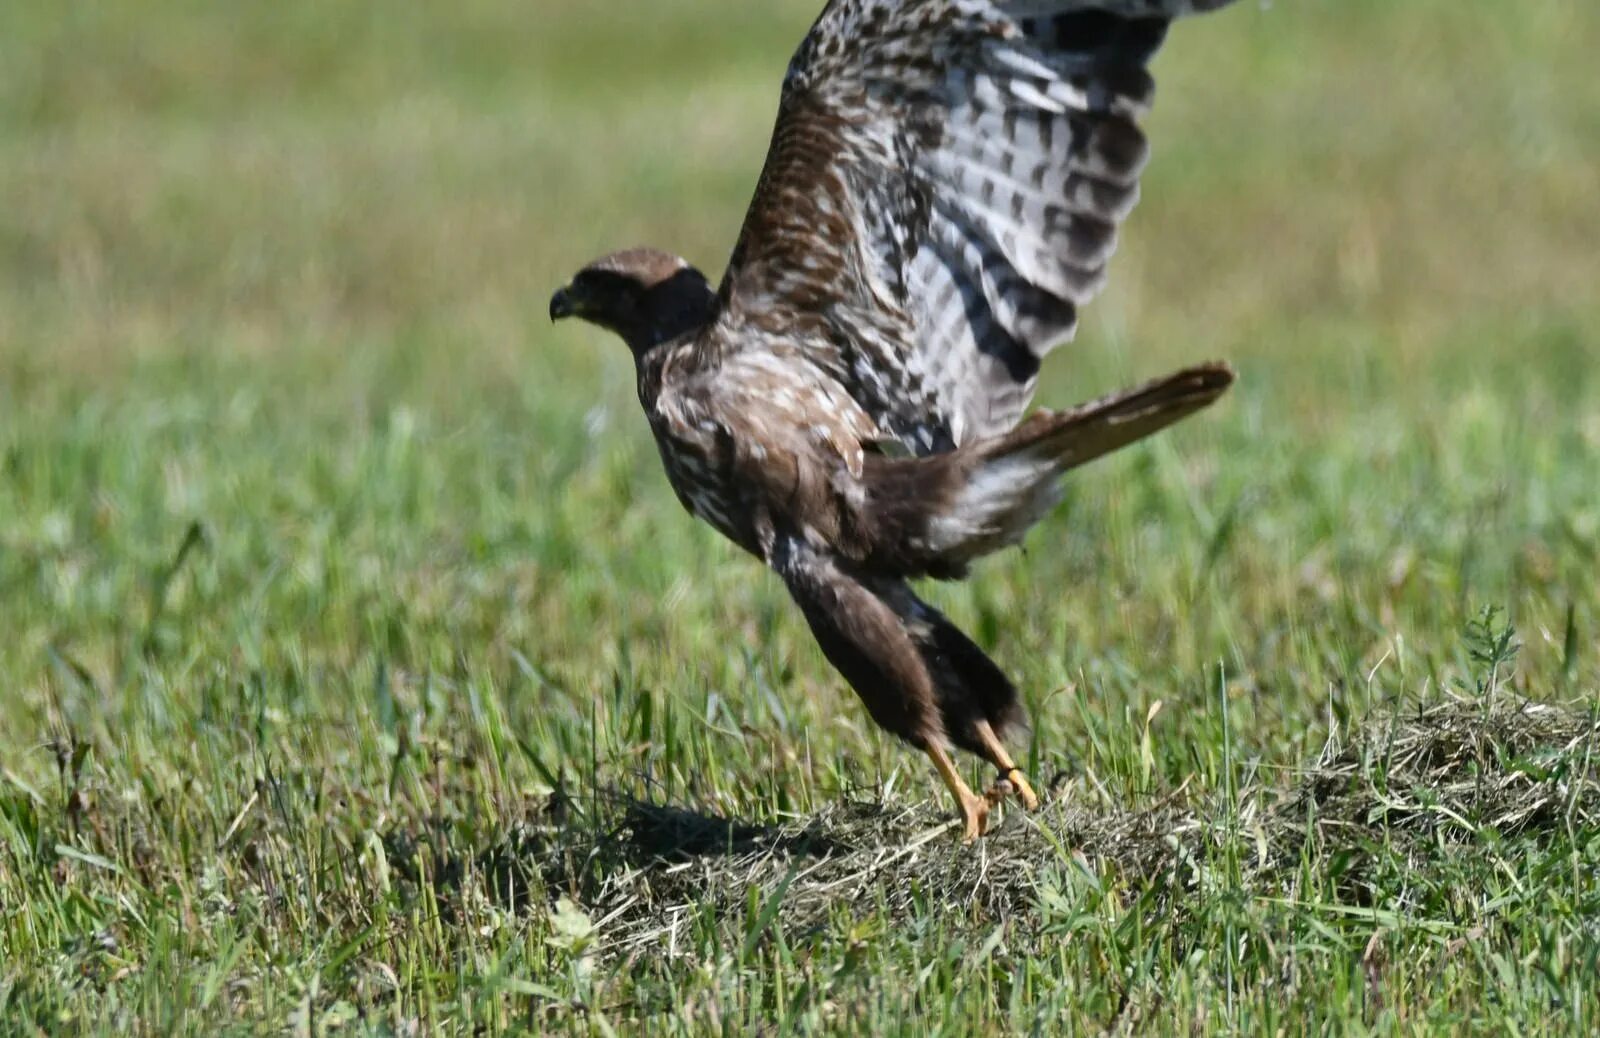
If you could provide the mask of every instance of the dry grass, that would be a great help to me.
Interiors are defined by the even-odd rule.
[[[580,907],[592,924],[596,951],[617,959],[693,954],[692,928],[710,920],[732,940],[747,939],[752,920],[800,939],[840,916],[879,916],[893,926],[942,909],[978,926],[1005,921],[1024,932],[1038,922],[1042,891],[1065,862],[1135,897],[1154,891],[1157,911],[1177,911],[1208,884],[1205,873],[1230,861],[1254,896],[1295,896],[1296,875],[1306,860],[1343,861],[1342,906],[1374,906],[1366,875],[1374,847],[1423,858],[1439,845],[1469,852],[1487,839],[1550,838],[1600,828],[1600,721],[1595,714],[1505,695],[1496,703],[1458,697],[1362,724],[1295,775],[1292,784],[1251,783],[1229,800],[1176,790],[1137,811],[1102,802],[1061,781],[1034,815],[1013,810],[991,834],[970,849],[955,840],[959,825],[933,804],[842,802],[778,824],[755,824],[616,794],[599,793],[580,804],[558,791],[541,818],[480,855],[471,870],[501,899],[537,886]],[[458,861],[444,866],[453,881],[464,875]]]

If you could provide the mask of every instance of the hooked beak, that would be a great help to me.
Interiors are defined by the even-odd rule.
[[[552,296],[549,306],[549,313],[552,323],[576,315],[578,311],[577,304],[569,287],[560,289]]]

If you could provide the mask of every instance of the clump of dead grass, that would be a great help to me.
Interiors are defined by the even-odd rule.
[[[1272,815],[1293,826],[1299,818],[1314,817],[1319,838],[1336,844],[1339,828],[1359,828],[1410,841],[1423,837],[1468,841],[1489,830],[1507,838],[1527,832],[1594,825],[1600,815],[1600,753],[1596,715],[1554,705],[1512,698],[1498,706],[1455,700],[1373,723],[1344,744],[1334,740]]]
[[[1504,838],[1600,826],[1600,725],[1593,713],[1506,697],[1497,703],[1456,698],[1357,726],[1283,785],[1239,788],[1228,803],[1179,793],[1139,810],[1079,804],[1076,797],[1057,799],[1029,817],[1015,813],[975,847],[963,847],[937,804],[841,803],[780,825],[752,825],[682,808],[627,799],[613,801],[613,825],[526,834],[513,857],[538,870],[551,897],[568,896],[588,913],[609,954],[687,948],[685,928],[707,922],[737,931],[763,915],[795,934],[821,927],[837,911],[875,911],[892,919],[912,917],[932,904],[982,920],[1004,918],[1027,925],[1048,872],[1069,863],[1115,879],[1129,892],[1154,889],[1169,902],[1195,887],[1232,844],[1244,881],[1265,890],[1283,884],[1308,854],[1370,854],[1373,847],[1472,841],[1493,832]]]

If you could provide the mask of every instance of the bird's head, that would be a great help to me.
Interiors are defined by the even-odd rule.
[[[681,258],[657,250],[642,248],[613,253],[587,264],[551,298],[549,311],[552,321],[576,316],[621,336],[637,354],[708,323],[714,314],[716,296],[705,276]]]

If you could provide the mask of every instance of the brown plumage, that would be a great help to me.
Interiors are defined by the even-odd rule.
[[[983,832],[990,803],[1013,790],[1030,808],[1038,801],[1001,740],[1023,720],[1015,687],[982,650],[910,588],[911,578],[961,578],[976,559],[1015,543],[1055,505],[1065,471],[1152,433],[1210,403],[1233,381],[1224,365],[1200,366],[1066,412],[1041,412],[1021,422],[1043,355],[1073,331],[1077,307],[1098,290],[1119,222],[1133,204],[1146,149],[1137,121],[1152,96],[1145,65],[1175,15],[1223,5],[1218,0],[833,0],[791,63],[768,163],[720,289],[681,259],[652,249],[631,249],[591,263],[551,300],[551,318],[581,317],[621,335],[634,354],[640,400],[681,503],[780,574],[829,660],[855,689],[878,724],[927,753],[958,801],[969,840]],[[974,796],[955,770],[947,749],[964,748],[995,764],[1001,776],[987,797]]]

